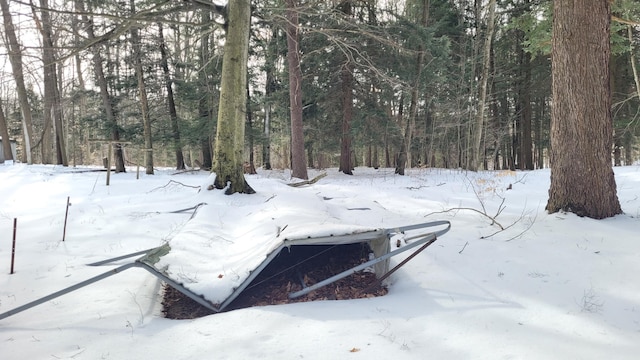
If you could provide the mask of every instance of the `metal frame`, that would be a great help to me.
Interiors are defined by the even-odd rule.
[[[366,232],[337,236],[329,236],[301,239],[286,239],[268,255],[264,261],[219,305],[212,304],[202,296],[191,291],[181,284],[170,278],[154,265],[162,254],[169,250],[168,245],[136,252],[88,264],[90,266],[102,266],[139,255],[143,255],[131,263],[124,264],[106,272],[41,298],[0,314],[0,320],[21,312],[124,271],[134,267],[142,268],[201,305],[214,312],[221,312],[246,289],[249,285],[272,260],[279,255],[281,250],[290,246],[307,245],[327,245],[336,244],[340,238],[339,244],[345,244],[369,241],[386,235],[389,240],[393,235],[402,234],[409,231],[438,226],[446,225],[445,229],[414,236],[410,239],[419,239],[409,243],[405,246],[349,269],[301,290],[289,294],[289,298],[296,298],[341,279],[352,274],[402,253],[423,245],[420,249],[416,250],[411,256],[380,278],[385,278],[393,272],[400,266],[450,230],[451,226],[450,221],[436,221],[425,223],[386,229],[378,229]]]

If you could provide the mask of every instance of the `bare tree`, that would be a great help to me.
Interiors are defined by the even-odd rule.
[[[138,27],[132,26],[130,30],[130,39],[133,51],[134,65],[135,72],[138,85],[141,115],[142,119],[143,127],[144,148],[145,154],[145,166],[146,174],[154,174],[153,163],[153,149],[151,129],[151,122],[149,116],[149,107],[143,69],[142,60],[141,41]],[[135,4],[134,0],[130,0],[130,5],[131,13],[135,15]]]
[[[167,95],[168,108],[175,150],[176,160],[176,169],[181,170],[185,168],[181,137],[180,132],[176,107],[174,97],[173,88],[173,84],[168,63],[168,58],[163,31],[163,26],[161,22],[158,22],[158,29],[159,43],[161,58],[161,64],[163,71],[164,79]]]
[[[23,134],[24,143],[23,160],[32,165],[32,147],[33,133],[31,109],[24,81],[23,65],[22,60],[22,51],[16,35],[9,7],[7,0],[0,0],[0,9],[2,10],[8,50],[13,75],[16,86],[22,116]]]

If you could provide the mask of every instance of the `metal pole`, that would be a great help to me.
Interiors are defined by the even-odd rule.
[[[70,204],[70,198],[68,195],[67,200],[67,202],[65,216],[63,231],[63,236],[62,240],[64,243],[66,236],[66,228],[67,224],[68,212]]]
[[[12,248],[11,261],[10,274],[14,274],[14,269],[15,249],[16,243],[17,223],[17,218],[14,218],[13,227],[13,235]]]
[[[136,266],[136,263],[129,263],[94,277],[81,282],[77,284],[51,294],[6,312],[0,314],[0,320],[16,314],[66,294],[86,286],[103,279],[119,273],[129,268]]]

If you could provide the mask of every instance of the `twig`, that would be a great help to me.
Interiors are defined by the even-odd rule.
[[[451,208],[446,210],[429,213],[430,214],[425,215],[425,217],[429,216],[434,214],[447,213],[452,211],[463,210],[473,211],[478,213],[491,220],[492,222],[491,226],[492,225],[496,225],[502,230],[500,231],[505,230],[505,227],[495,220],[495,218],[489,215],[485,212],[483,212],[474,208],[462,207],[460,207],[456,208]]]
[[[463,247],[459,252],[459,254],[463,254],[462,253],[466,248],[469,243],[468,244],[468,240],[464,245]]]

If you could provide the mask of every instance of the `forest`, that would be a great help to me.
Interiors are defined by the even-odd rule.
[[[551,62],[553,2],[549,0],[264,0],[251,2],[246,89],[241,90],[247,104],[241,134],[243,171],[292,167],[292,161],[313,168],[338,167],[348,174],[357,166],[390,167],[403,174],[405,166],[478,169],[537,169],[549,167],[552,91]],[[73,0],[0,0],[2,19],[0,50],[0,138],[16,140],[18,162],[75,165],[103,165],[113,152],[117,172],[138,164],[152,174],[154,166],[213,169],[218,122],[225,44],[232,30],[227,5],[204,0]],[[630,165],[639,158],[640,112],[638,61],[640,42],[640,3],[633,0],[616,0],[611,3],[610,44],[610,80],[613,129],[612,164]]]

